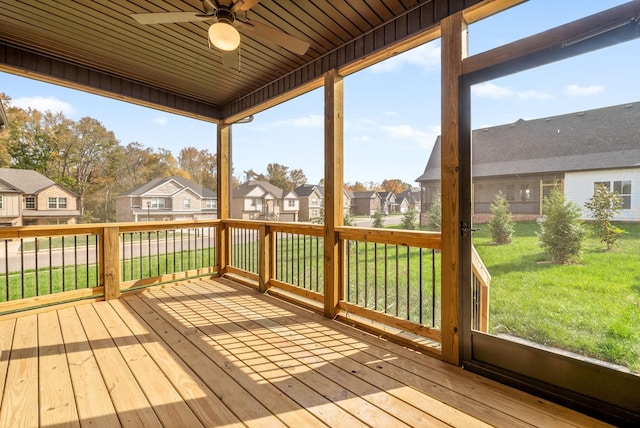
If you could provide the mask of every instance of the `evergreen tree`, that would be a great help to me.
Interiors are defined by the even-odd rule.
[[[550,197],[544,199],[543,203],[543,207],[546,218],[540,225],[540,231],[538,235],[541,245],[550,256],[553,263],[569,263],[578,259],[580,254],[584,235],[584,230],[580,218],[581,212],[580,208],[570,201],[566,201],[564,195],[560,189],[556,188],[552,190]]]
[[[510,206],[503,193],[500,191],[496,196],[490,207],[492,215],[489,224],[493,241],[496,244],[502,245],[511,243],[514,230],[514,225],[510,211]]]
[[[441,231],[442,212],[441,199],[439,196],[433,203],[429,211],[429,217],[427,223],[427,229],[434,231]]]
[[[382,211],[378,210],[373,214],[373,222],[372,226],[375,228],[382,228],[384,223],[384,220]]]
[[[411,230],[415,230],[418,226],[417,215],[417,211],[411,206],[408,211],[404,214],[401,222],[403,229]]]

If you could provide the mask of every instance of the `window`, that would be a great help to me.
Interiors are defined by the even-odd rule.
[[[521,201],[525,202],[530,200],[531,196],[531,192],[528,184],[525,184],[521,186],[520,194],[521,198]]]
[[[515,199],[515,186],[513,185],[507,185],[506,188],[506,197],[507,201],[514,201]]]
[[[217,207],[217,200],[213,199],[207,199],[205,202],[205,208],[210,209],[216,209]]]
[[[63,209],[67,208],[67,198],[65,197],[49,197],[48,200],[48,208],[51,209]]]
[[[4,202],[3,197],[4,196],[0,195],[0,209],[3,209],[4,206]]]
[[[295,207],[295,200],[288,200],[288,207]]]
[[[251,206],[255,206],[254,207],[257,205],[257,201],[256,199],[252,199],[251,202]]]
[[[26,198],[25,196],[25,209],[36,209],[36,201],[35,197],[31,196],[27,196]]]
[[[625,180],[623,181],[615,181],[611,182],[607,181],[594,182],[594,191],[598,186],[602,186],[610,191],[618,194],[622,199],[622,209],[631,209],[631,180]]]
[[[164,198],[151,198],[150,202],[151,202],[150,208],[165,208],[165,202]]]
[[[316,198],[312,198],[311,200],[311,204],[313,205],[317,205],[318,203],[318,199]]]
[[[613,191],[622,197],[622,209],[631,209],[631,180],[625,181],[613,181]]]
[[[183,200],[183,204],[184,208],[189,208],[191,207],[191,203],[190,198],[186,198]]]

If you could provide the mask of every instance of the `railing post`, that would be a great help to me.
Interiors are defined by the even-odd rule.
[[[100,249],[101,261],[100,265],[101,271],[101,281],[104,288],[104,296],[106,300],[116,299],[120,297],[120,265],[119,242],[119,229],[116,225],[112,227],[105,227],[103,231],[102,244]]]
[[[325,199],[324,206],[325,210],[324,233],[324,312],[327,317],[333,318],[337,314],[339,302],[343,294],[344,273],[342,260],[344,253],[336,228],[343,225],[343,173],[344,165],[343,142],[344,102],[343,79],[338,73],[336,68],[325,73],[324,84],[325,132],[324,140],[325,182]]]
[[[265,224],[262,224],[259,229],[258,240],[259,238],[259,291],[263,293],[267,291],[272,273],[272,260],[273,256],[272,247],[272,233],[269,226]]]

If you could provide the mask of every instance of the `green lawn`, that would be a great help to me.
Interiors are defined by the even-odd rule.
[[[571,265],[555,265],[548,262],[535,234],[539,227],[536,223],[517,223],[512,245],[503,246],[491,245],[489,225],[480,225],[481,230],[474,234],[474,244],[492,276],[490,300],[490,331],[495,334],[507,334],[625,366],[635,371],[640,371],[640,224],[620,224],[627,232],[613,250],[607,252],[597,237],[590,233],[584,243],[581,263]]]

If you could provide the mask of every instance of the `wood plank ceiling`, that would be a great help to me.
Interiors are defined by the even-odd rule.
[[[247,16],[310,43],[310,49],[302,56],[241,30],[240,70],[223,67],[220,50],[208,47],[207,30],[211,22],[196,22],[148,25],[141,25],[129,16],[133,13],[203,11],[201,0],[78,0],[74,1],[0,0],[0,70],[29,76],[216,122],[235,120],[267,106],[283,94],[307,86],[320,78],[327,70],[352,64],[436,27],[440,20],[450,14],[477,4],[481,0],[351,0],[341,1],[319,0],[263,0],[249,10]]]

